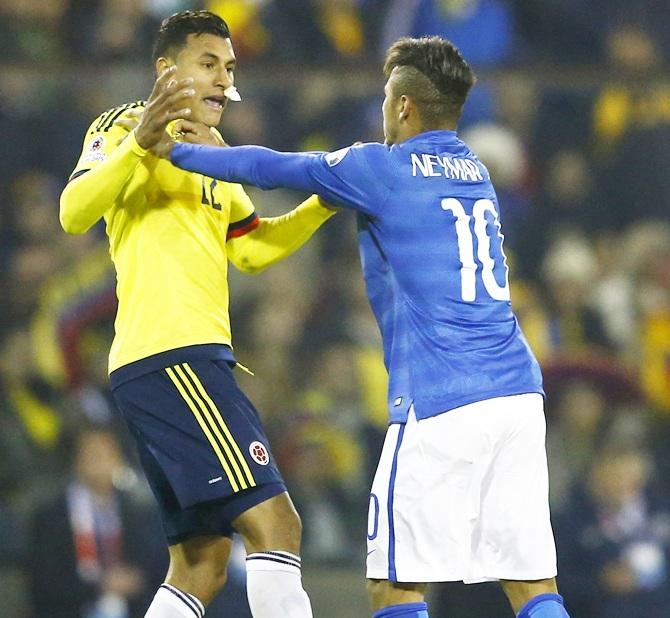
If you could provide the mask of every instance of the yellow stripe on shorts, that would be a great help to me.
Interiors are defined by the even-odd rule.
[[[234,451],[238,458],[250,487],[256,486],[256,482],[252,473],[245,459],[232,435],[229,430],[221,414],[213,400],[211,399],[198,377],[188,363],[184,363],[183,367],[192,379],[195,385],[203,398],[207,403],[213,415],[218,422],[221,429],[228,439]]]
[[[180,370],[178,366],[173,368],[166,368],[166,372],[172,381],[194,416],[213,449],[231,485],[233,492],[240,492],[240,485],[228,462],[210,429],[208,424],[203,417],[202,412],[198,405],[192,398],[174,370]]]
[[[218,410],[195,373],[187,363],[175,367],[176,371],[188,389],[191,396],[205,416],[228,457],[227,461],[231,464],[242,489],[255,486],[256,484],[246,462]],[[246,479],[243,470],[248,473]],[[184,372],[188,373],[189,379]]]

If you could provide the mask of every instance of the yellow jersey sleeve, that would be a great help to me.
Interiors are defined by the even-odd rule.
[[[313,195],[291,211],[281,216],[269,218],[258,218],[253,227],[237,237],[229,235],[227,246],[228,257],[235,266],[243,272],[251,274],[257,273],[295,252],[308,240],[325,221],[336,213],[322,205],[318,196]]]
[[[243,236],[259,226],[260,219],[255,210],[253,204],[241,185],[237,184],[231,184],[231,204],[230,217],[226,239],[228,240]]]
[[[128,129],[114,124],[117,120],[125,115],[131,110],[143,109],[145,103],[141,101],[136,102],[125,104],[111,109],[98,116],[89,127],[86,133],[81,154],[77,163],[70,177],[70,181],[94,168],[106,160],[113,151],[128,136]]]
[[[82,153],[69,181],[60,197],[60,220],[64,231],[73,234],[83,234],[99,221],[112,207],[127,181],[131,177],[141,160],[147,155],[147,151],[140,147],[135,138],[134,133],[113,124],[118,118],[140,104],[127,104],[104,114],[94,121],[86,135]]]

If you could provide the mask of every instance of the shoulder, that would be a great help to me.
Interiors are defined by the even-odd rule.
[[[114,126],[114,122],[125,114],[132,110],[143,109],[147,102],[139,99],[138,101],[126,103],[107,110],[98,116],[91,124],[87,133],[87,137],[99,133],[107,133]]]
[[[372,143],[358,143],[332,152],[324,153],[324,161],[330,167],[335,167],[344,162],[350,164],[368,165],[373,166],[380,164],[388,158],[389,150],[385,145],[378,143],[370,142]]]

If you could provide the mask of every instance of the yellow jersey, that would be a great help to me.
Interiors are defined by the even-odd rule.
[[[96,119],[87,131],[81,156],[61,197],[61,224],[69,233],[83,233],[103,215],[117,277],[118,310],[115,322],[115,337],[110,351],[109,372],[166,351],[208,344],[231,346],[227,274],[229,258],[242,271],[256,272],[292,252],[305,242],[332,213],[314,196],[286,215],[269,219],[260,219],[242,187],[181,170],[140,147],[131,131],[113,123],[131,109],[142,109],[143,102],[134,102],[110,110]]]

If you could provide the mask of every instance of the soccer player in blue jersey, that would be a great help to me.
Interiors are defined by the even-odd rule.
[[[500,580],[518,618],[564,618],[568,615],[555,585],[556,557],[549,513],[542,379],[540,369],[512,313],[498,202],[487,169],[456,133],[457,122],[475,76],[451,42],[433,37],[400,40],[389,49],[384,70],[387,78],[383,108],[385,143],[360,144],[331,153],[281,153],[253,146],[224,149],[162,140],[156,151],[181,168],[228,181],[248,183],[267,189],[282,187],[314,192],[334,204],[357,211],[359,222],[359,246],[368,296],[383,336],[385,359],[390,379],[388,398],[390,422],[370,498],[367,569],[369,594],[375,618],[428,618],[424,595],[427,582]]]

